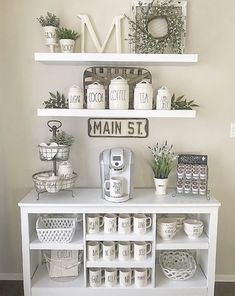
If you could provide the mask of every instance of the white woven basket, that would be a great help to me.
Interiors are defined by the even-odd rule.
[[[166,277],[173,280],[186,280],[192,277],[195,273],[197,266],[194,257],[189,252],[183,251],[165,251],[160,254],[159,260],[160,264],[160,265]]]
[[[76,218],[45,218],[39,217],[37,220],[36,225],[36,229],[38,237],[38,238],[41,242],[48,243],[56,242],[57,243],[69,243],[73,238],[75,232],[76,226]]]

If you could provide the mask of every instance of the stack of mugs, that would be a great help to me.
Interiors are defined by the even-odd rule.
[[[121,268],[120,269],[114,268],[107,268],[103,269],[99,268],[90,268],[89,271],[89,283],[90,287],[95,288],[100,287],[104,281],[104,283],[105,287],[110,288],[117,286],[118,282],[121,287],[128,287],[132,285],[134,279],[134,284],[138,287],[144,287],[148,285],[148,281],[150,280],[151,276],[151,270],[146,268],[129,269]]]
[[[152,245],[150,242],[140,241],[136,242],[122,241],[118,242],[110,241],[98,242],[100,241],[88,241],[87,246],[87,255],[88,261],[96,261],[101,258],[106,261],[112,261],[117,258],[121,261],[126,261],[130,260],[133,256],[134,260],[140,261],[147,259],[148,254],[150,254],[152,250]]]
[[[157,227],[157,231],[159,236],[164,240],[169,240],[173,238],[176,234],[177,230],[177,222],[175,218],[159,218],[158,220]]]
[[[103,230],[104,233],[111,234],[117,232],[121,234],[128,234],[133,231],[136,234],[140,235],[146,233],[148,229],[152,227],[152,218],[144,214],[134,214],[133,216],[130,214],[107,214],[103,215],[97,214],[87,214],[87,234],[96,234]]]
[[[203,226],[204,226],[202,221],[193,219],[188,219],[184,221],[184,230],[187,235],[188,235],[189,239],[196,239],[200,237],[202,235],[203,231]]]
[[[183,230],[183,223],[187,216],[184,214],[167,214],[166,217],[169,218],[175,219],[176,223],[177,232],[181,230],[182,228]]]

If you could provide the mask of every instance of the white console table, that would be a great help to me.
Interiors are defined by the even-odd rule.
[[[156,197],[153,189],[135,189],[134,198],[125,203],[115,204],[101,199],[101,189],[82,188],[74,190],[76,198],[72,198],[70,192],[61,192],[57,194],[42,194],[38,200],[34,189],[19,203],[21,211],[24,287],[24,296],[75,296],[82,295],[86,296],[95,295],[109,296],[111,292],[113,296],[133,296],[151,295],[166,296],[214,296],[215,267],[218,211],[220,204],[216,199],[189,195],[178,197]],[[128,288],[121,288],[117,285],[113,288],[106,288],[102,285],[98,288],[90,288],[87,279],[89,267],[96,267],[86,260],[86,244],[87,240],[112,240],[119,241],[128,240],[132,241],[145,240],[151,242],[154,250],[149,258],[142,263],[132,260],[125,262],[125,267],[147,267],[151,269],[151,279],[145,288],[137,288],[133,285]],[[93,236],[86,234],[86,217],[87,213],[145,213],[151,215],[153,220],[152,229],[143,236],[139,236],[132,233],[111,235],[101,233]],[[39,242],[35,230],[35,224],[37,217],[41,214],[54,214],[74,213],[83,215],[83,233],[76,234],[72,242],[68,244],[51,244]],[[50,279],[44,264],[41,264],[41,251],[55,249],[84,250],[84,267],[78,278],[72,281],[60,282]],[[159,215],[168,213],[186,213],[201,219],[204,223],[204,234],[196,240],[189,240],[182,230],[171,241],[162,241],[157,235],[156,222]],[[173,250],[186,249],[194,252],[198,265],[196,273],[191,279],[184,281],[171,281],[164,276],[158,263],[158,255],[161,250]],[[110,262],[106,263],[101,260],[94,265],[104,268],[110,266]],[[122,262],[116,260],[111,263],[115,267],[124,267]]]

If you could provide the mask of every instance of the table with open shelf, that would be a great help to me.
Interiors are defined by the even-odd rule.
[[[94,295],[94,291],[99,295],[109,295],[112,290],[113,296],[120,295],[120,289],[123,295],[142,295],[144,289],[139,289],[133,284],[127,288],[122,288],[118,285],[113,288],[107,288],[103,285],[98,288],[90,288],[87,278],[89,268],[96,267],[103,268],[107,267],[126,268],[150,268],[152,276],[149,284],[145,288],[145,295],[169,296],[173,294],[180,296],[214,296],[216,245],[218,210],[220,203],[212,197],[208,198],[201,196],[184,195],[177,197],[170,193],[164,197],[156,196],[152,188],[135,189],[133,198],[127,202],[118,204],[108,202],[101,198],[101,190],[94,188],[80,188],[74,190],[75,199],[67,192],[60,192],[55,195],[45,193],[38,199],[34,189],[19,203],[21,210],[21,220],[23,255],[24,283],[24,290],[25,296],[59,296],[68,295],[72,296],[79,295]],[[152,228],[142,236],[133,233],[127,234],[106,234],[101,231],[97,234],[86,234],[86,215],[92,213],[117,213],[144,213],[152,216],[153,221]],[[152,241],[153,252],[143,261],[136,261],[132,259],[127,261],[114,260],[109,262],[102,259],[91,262],[86,259],[86,242],[92,240],[103,241],[107,240],[120,241]],[[76,233],[72,241],[66,244],[46,243],[41,243],[36,236],[35,227],[36,220],[40,214],[82,214],[83,220],[83,229]],[[41,263],[40,255],[42,250],[59,250],[57,249],[72,250],[84,250],[84,260],[83,269],[75,280],[61,281],[50,279],[45,264]],[[184,281],[172,281],[165,277],[158,263],[158,255],[163,250],[176,250],[179,249],[193,251],[198,265],[196,273],[191,279]],[[203,220],[205,228],[202,236],[194,240],[190,240],[183,231],[179,231],[171,241],[163,241],[158,237],[156,227],[158,218],[163,214],[171,214],[182,213],[192,215]]]

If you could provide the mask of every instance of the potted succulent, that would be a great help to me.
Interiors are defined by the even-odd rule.
[[[153,156],[153,160],[151,164],[152,169],[154,174],[154,180],[156,191],[155,193],[158,195],[165,195],[166,193],[167,184],[168,180],[168,177],[174,165],[174,161],[176,157],[173,151],[172,152],[173,146],[174,145],[168,146],[167,141],[162,145],[159,145],[159,143],[153,146],[148,146],[148,147],[151,151]]]
[[[42,27],[43,27],[45,39],[46,39],[46,45],[50,47],[50,51],[53,52],[54,52],[54,47],[57,46],[57,40],[56,31],[59,26],[60,22],[60,20],[56,15],[49,12],[48,11],[46,16],[41,16],[38,18],[37,19]]]
[[[72,145],[74,141],[74,137],[68,134],[64,131],[61,131],[57,132],[56,136],[54,136],[50,139],[50,143],[56,143],[58,146],[58,152],[56,156],[57,159],[65,161],[68,160],[69,156],[70,148]]]
[[[70,53],[74,52],[75,42],[79,35],[77,32],[67,28],[61,27],[63,28],[59,28],[56,30],[57,36],[60,42],[61,50],[64,53]]]

